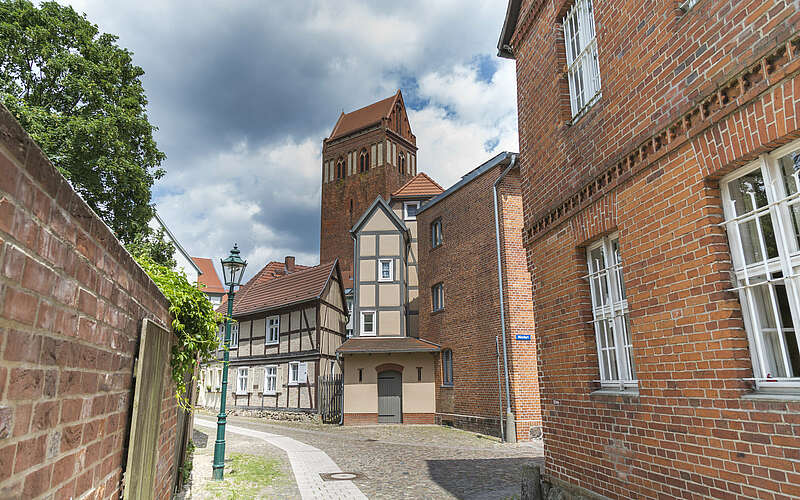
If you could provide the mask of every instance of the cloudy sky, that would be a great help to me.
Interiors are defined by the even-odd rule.
[[[159,128],[155,139],[168,158],[163,165],[168,174],[154,188],[154,203],[168,226],[191,255],[219,258],[237,241],[252,275],[270,260],[282,260],[284,255],[295,255],[299,264],[318,264],[321,142],[330,132],[341,111],[351,111],[402,90],[419,147],[418,167],[447,188],[477,165],[501,151],[518,149],[514,63],[494,56],[506,6],[506,0],[307,1],[299,0],[188,2],[153,0],[65,0],[104,31],[120,36],[119,44],[134,52],[134,62],[143,68],[150,120]]]

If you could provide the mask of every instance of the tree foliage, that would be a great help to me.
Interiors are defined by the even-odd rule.
[[[0,0],[0,99],[86,201],[115,232],[123,242],[130,242],[145,231],[154,211],[150,204],[152,184],[165,173],[160,167],[165,155],[159,150],[153,137],[154,129],[145,112],[147,101],[141,81],[143,70],[132,63],[131,51],[117,46],[117,36],[99,32],[98,27],[70,7],[44,1],[38,8],[28,0]]]
[[[137,234],[133,241],[126,245],[126,249],[135,257],[146,257],[158,264],[173,269],[177,264],[174,258],[175,250],[175,246],[166,236],[165,228],[161,227],[157,232],[149,228],[146,234]]]
[[[142,255],[135,257],[137,261],[157,285],[169,301],[169,311],[173,318],[172,327],[177,339],[171,353],[171,362],[172,378],[176,385],[176,397],[182,407],[189,409],[190,403],[186,398],[188,387],[192,387],[195,368],[198,362],[212,361],[218,348],[217,325],[224,317],[215,312],[213,306],[202,291],[194,284],[189,282],[185,275],[168,267],[158,264],[148,257]]]

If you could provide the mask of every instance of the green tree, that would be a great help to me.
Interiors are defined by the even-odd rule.
[[[172,378],[176,385],[176,397],[183,408],[189,409],[189,402],[186,398],[187,388],[193,386],[193,375],[197,363],[213,360],[218,347],[217,326],[224,318],[221,314],[215,312],[212,304],[201,290],[194,284],[189,282],[185,274],[156,263],[147,256],[135,256],[137,261],[156,284],[169,301],[169,311],[173,318],[172,328],[177,340],[172,349],[171,356]]]
[[[146,234],[147,223],[152,218],[151,191],[153,183],[165,173],[159,166],[166,156],[157,147],[152,133],[157,129],[151,125],[145,112],[147,101],[140,78],[145,72],[132,63],[131,52],[118,46],[116,36],[100,32],[97,26],[71,8],[47,1],[38,7],[26,0],[0,0],[0,98],[84,199],[115,232],[124,243],[132,242],[139,234]]]
[[[137,234],[131,243],[126,244],[127,251],[136,258],[147,257],[156,263],[169,268],[173,268],[177,265],[174,257],[175,251],[175,247],[171,241],[167,238],[164,228],[154,231],[148,227],[148,232]]]

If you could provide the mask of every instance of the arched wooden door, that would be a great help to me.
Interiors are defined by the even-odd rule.
[[[380,372],[378,375],[378,423],[402,423],[402,376],[400,372],[392,370]]]

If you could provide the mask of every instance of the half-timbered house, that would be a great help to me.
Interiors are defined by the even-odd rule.
[[[229,350],[230,358],[226,404],[228,408],[237,408],[317,412],[316,383],[318,376],[341,373],[336,361],[336,349],[344,342],[347,317],[344,292],[338,260],[287,274],[283,276],[255,283],[234,299],[233,324]],[[201,376],[204,386],[206,407],[219,408],[222,373],[222,364],[218,361],[205,367]]]

